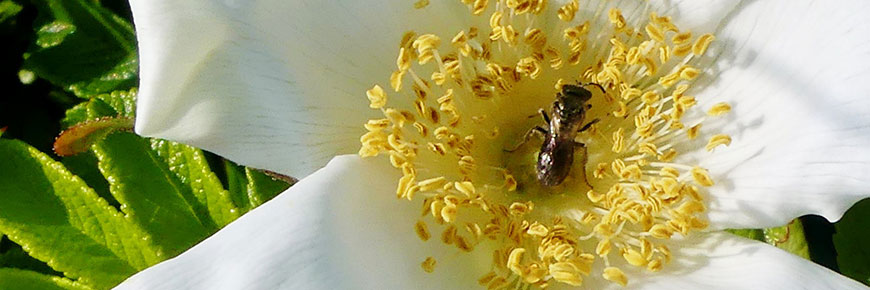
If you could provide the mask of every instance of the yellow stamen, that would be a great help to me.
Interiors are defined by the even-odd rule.
[[[371,103],[370,106],[372,108],[378,109],[383,107],[386,103],[387,99],[386,95],[382,88],[378,85],[375,85],[374,87],[366,92],[366,94]]]
[[[726,146],[730,145],[731,141],[732,141],[730,136],[723,134],[717,134],[710,138],[709,142],[708,143],[705,147],[706,151],[711,151],[715,148],[721,145],[725,145]]]
[[[713,116],[719,116],[727,113],[731,110],[731,106],[727,103],[718,103],[712,107],[708,112],[708,115]]]
[[[704,70],[696,56],[704,54],[715,37],[707,33],[694,39],[690,32],[682,32],[668,16],[632,11],[631,15],[649,15],[643,19],[627,20],[620,9],[579,13],[580,1],[572,0],[548,9],[544,0],[461,0],[482,27],[467,27],[444,35],[410,31],[403,34],[397,50],[395,71],[386,80],[397,95],[388,97],[378,84],[366,92],[371,107],[384,116],[366,121],[359,156],[387,155],[391,165],[403,174],[396,184],[396,198],[421,203],[422,218],[415,217],[414,231],[423,242],[431,240],[430,221],[440,230],[440,243],[467,252],[492,249],[492,270],[477,281],[487,288],[541,288],[561,284],[581,286],[586,275],[599,275],[621,286],[629,283],[622,266],[659,272],[672,259],[667,244],[675,232],[685,236],[706,228],[704,190],[715,183],[707,170],[692,163],[675,163],[684,143],[699,136],[703,118],[693,112],[700,101],[686,93]],[[554,152],[554,166],[567,166],[568,173],[558,186],[544,186],[536,176],[550,174],[535,168],[541,144],[539,137],[520,142],[530,126],[549,126],[540,121],[534,124],[527,117],[542,107],[554,119],[553,102],[566,85],[593,83],[582,87],[592,93],[577,124],[555,123],[548,133],[573,150],[573,162],[568,165],[566,153]],[[712,131],[707,150],[732,142],[729,136]],[[713,117],[729,112],[730,104],[716,104],[706,113]],[[581,132],[558,131],[563,126],[582,126],[593,120],[597,122]],[[427,272],[434,271],[435,259],[429,256],[420,266]],[[413,7],[425,10],[430,1],[418,0]],[[561,20],[547,22],[554,15]],[[450,39],[442,48],[441,39]]]
[[[421,266],[425,272],[430,273],[434,272],[436,263],[436,260],[432,257],[427,257],[421,264]]]
[[[710,177],[706,169],[703,169],[699,167],[694,167],[691,172],[694,179],[697,183],[703,186],[712,186],[714,183]]]
[[[715,38],[712,34],[705,34],[701,36],[700,36],[693,45],[692,48],[693,54],[697,55],[699,56],[704,54],[710,44]]]
[[[608,267],[604,269],[603,277],[608,280],[616,283],[622,286],[627,286],[628,280],[623,271],[616,267]]]
[[[415,225],[415,231],[420,239],[424,241],[428,241],[431,237],[431,235],[428,229],[428,226],[422,221],[418,221]]]
[[[690,128],[687,132],[688,137],[690,140],[693,139],[697,138],[698,135],[701,127],[701,123]]]
[[[415,9],[420,9],[424,8],[429,5],[429,0],[419,0],[413,4]]]
[[[641,253],[633,249],[626,249],[622,254],[625,260],[630,264],[636,266],[644,266],[648,263],[647,259],[642,256]]]

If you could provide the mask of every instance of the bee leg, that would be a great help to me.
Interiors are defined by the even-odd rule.
[[[550,119],[549,114],[548,116],[546,112],[543,108],[539,108],[538,112],[540,113],[542,117],[546,124],[549,124],[551,120]]]
[[[583,143],[574,141],[575,149],[575,150],[579,149],[582,150],[582,164],[583,164],[581,173],[583,177],[584,183],[592,190],[592,186],[589,182],[586,173],[586,165],[588,161],[588,151],[586,145]]]
[[[597,118],[584,125],[578,132],[583,132],[587,130],[594,124],[600,121],[601,120]],[[582,144],[581,142],[580,144]]]
[[[509,152],[514,152],[527,142],[528,142],[531,136],[536,133],[542,136],[546,135],[548,133],[547,130],[539,126],[536,126],[528,131],[525,135],[523,141],[518,144],[512,148],[510,149],[503,149],[504,151]]]

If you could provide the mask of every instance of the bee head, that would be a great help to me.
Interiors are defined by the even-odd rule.
[[[582,116],[583,114],[588,108],[587,102],[591,99],[592,93],[581,86],[577,85],[564,85],[558,96],[557,105],[561,115],[564,117],[578,116]]]

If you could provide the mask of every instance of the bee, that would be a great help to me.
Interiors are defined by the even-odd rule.
[[[588,102],[592,96],[591,92],[583,87],[594,86],[605,92],[604,88],[596,82],[576,85],[564,85],[557,95],[549,115],[543,108],[538,110],[549,129],[537,126],[529,130],[525,136],[524,141],[512,149],[507,151],[511,152],[516,150],[534,134],[539,134],[543,136],[544,140],[539,153],[536,164],[536,178],[544,186],[556,186],[562,183],[568,175],[573,164],[575,150],[579,149],[583,151],[585,169],[586,145],[574,140],[578,133],[585,131],[600,120],[596,119],[583,125],[586,113],[592,107]]]

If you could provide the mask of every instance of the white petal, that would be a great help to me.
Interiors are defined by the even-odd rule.
[[[658,273],[651,274],[644,270],[638,271],[625,271],[629,278],[628,289],[704,289],[711,290],[750,289],[800,289],[827,290],[868,289],[866,286],[821,266],[772,246],[721,232],[695,235],[689,240],[676,242],[670,247],[674,255],[674,260]],[[637,267],[623,267],[627,270]],[[611,287],[616,290],[621,287]]]
[[[449,9],[434,3],[430,9],[415,11],[412,3],[405,1],[293,1],[273,0],[251,1],[216,1],[132,0],[131,4],[139,40],[141,74],[136,130],[139,134],[169,139],[206,149],[246,165],[302,177],[321,167],[335,154],[357,152],[365,119],[379,115],[378,111],[369,109],[365,91],[377,83],[385,87],[394,68],[399,42],[404,31],[424,26],[454,30],[440,22],[455,23]],[[448,5],[453,10],[461,5]]]
[[[339,156],[324,168],[307,177],[277,197],[240,218],[206,240],[179,256],[140,272],[123,283],[116,289],[427,289],[467,289],[477,284],[475,276],[485,273],[489,266],[487,257],[477,257],[442,246],[436,237],[424,243],[415,234],[414,225],[420,213],[419,204],[396,199],[394,192],[399,173],[385,159],[363,160],[356,156]],[[420,263],[429,255],[435,256],[437,263],[434,274],[425,274]]]
[[[710,190],[713,197],[709,217],[715,228],[767,227],[785,224],[792,218],[807,214],[818,214],[835,221],[855,202],[870,195],[870,95],[870,23],[865,12],[870,6],[868,1],[839,1],[833,5],[808,0],[750,1],[724,1],[682,1],[672,6],[662,5],[680,26],[690,29],[697,34],[712,32],[717,36],[706,57],[700,60],[704,72],[689,93],[698,97],[700,109],[706,110],[718,102],[729,102],[734,109],[728,115],[709,119],[701,129],[707,138],[716,133],[730,134],[733,139],[731,146],[717,148],[712,154],[703,150],[706,138],[689,145],[699,152],[683,156],[683,161],[697,160],[710,171],[717,184]]]

